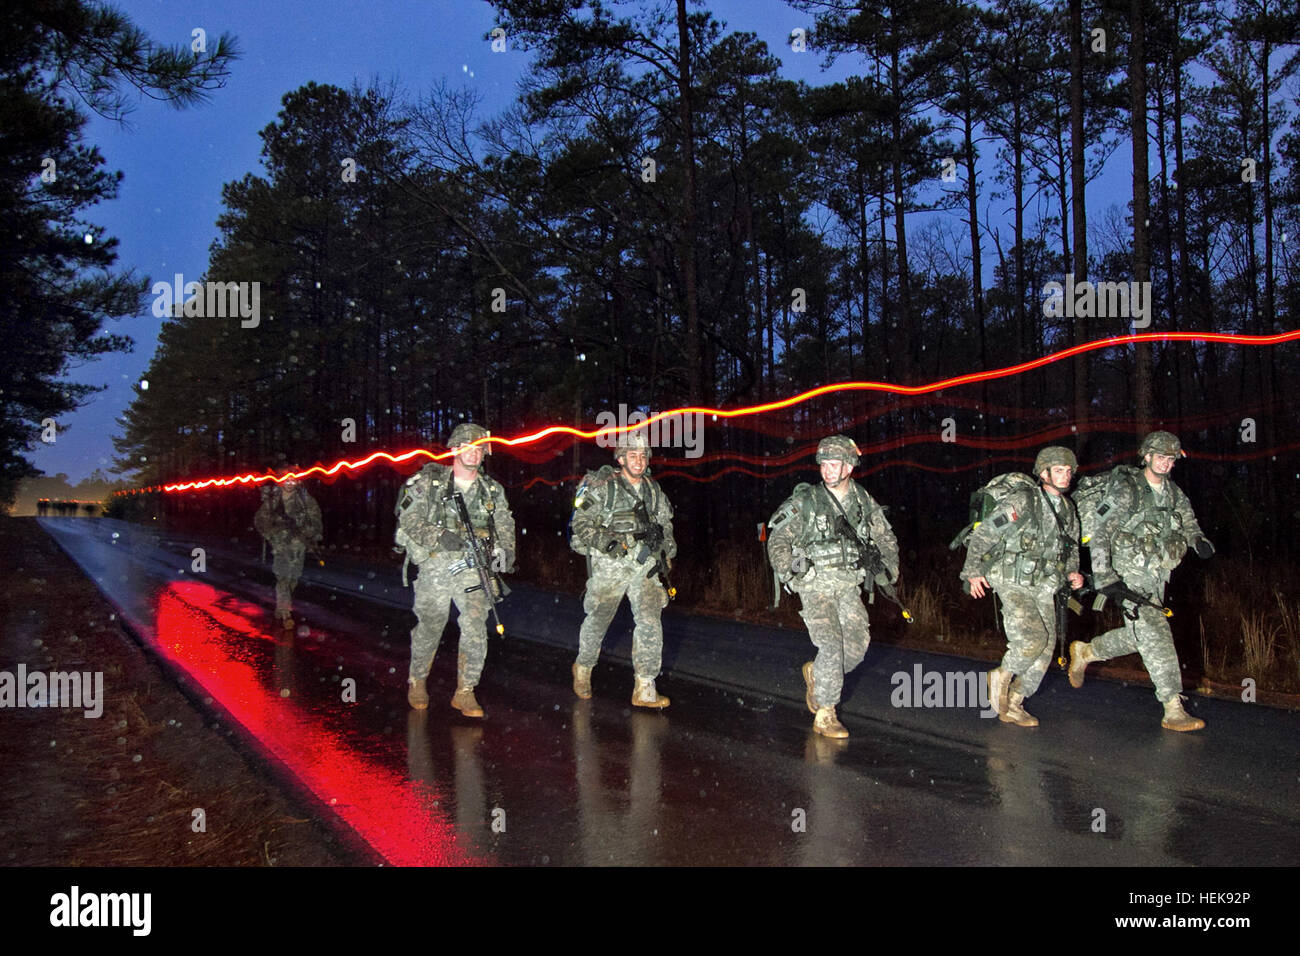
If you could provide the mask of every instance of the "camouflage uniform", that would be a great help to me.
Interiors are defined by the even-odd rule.
[[[805,673],[805,680],[812,676],[808,704],[813,713],[839,705],[844,675],[863,662],[869,643],[869,620],[859,592],[865,580],[865,571],[859,566],[857,548],[834,530],[839,511],[829,489],[820,481],[816,486],[801,482],[770,519],[767,546],[768,558],[781,583],[787,585],[801,597],[801,614],[818,654]],[[878,547],[891,584],[899,573],[899,554],[896,538],[882,508],[858,483],[848,479],[848,490],[840,506],[859,538]],[[856,452],[850,462],[856,464]]]
[[[459,615],[458,688],[474,689],[481,676],[487,652],[487,622],[491,603],[482,590],[465,591],[481,583],[476,569],[465,566],[466,548],[457,504],[449,497],[456,489],[451,467],[430,463],[405,483],[399,500],[396,543],[406,550],[406,559],[419,568],[414,587],[414,610],[419,620],[411,632],[410,681],[425,682],[449,615],[451,602],[455,602]],[[515,549],[515,525],[503,488],[498,482],[480,472],[463,495],[475,534],[487,546],[490,516],[495,530],[495,545],[503,554],[493,557],[509,571]]]
[[[579,631],[579,650],[574,667],[589,671],[597,662],[604,636],[625,594],[634,618],[632,657],[637,682],[655,681],[661,670],[663,633],[660,616],[669,598],[655,571],[655,558],[634,535],[644,533],[652,523],[662,527],[662,551],[669,560],[677,554],[672,525],[673,512],[669,500],[647,469],[635,488],[617,469],[607,465],[587,477],[576,496],[571,532],[571,548],[587,556],[589,573],[583,607],[586,615]],[[645,506],[644,518],[636,512],[642,502]]]
[[[1204,537],[1187,496],[1167,475],[1159,489],[1153,488],[1139,472],[1130,479],[1117,478],[1108,497],[1113,505],[1101,518],[1097,530],[1089,541],[1095,584],[1100,590],[1119,577],[1132,590],[1163,604],[1165,588],[1173,569],[1179,565],[1190,544]],[[1144,605],[1137,605],[1137,621],[1126,620],[1125,624],[1094,639],[1091,643],[1091,660],[1100,661],[1138,652],[1155,686],[1155,696],[1163,703],[1178,697],[1182,688],[1181,672],[1169,622],[1161,611]]]
[[[291,480],[283,485],[265,485],[262,490],[262,503],[254,518],[254,527],[271,546],[273,554],[273,569],[276,579],[276,618],[290,624],[291,595],[300,578],[307,548],[318,544],[323,535],[320,507],[300,483]]]
[[[1056,593],[1068,585],[1067,576],[1079,572],[1080,523],[1075,507],[1065,494],[1053,495],[1024,475],[1024,483],[1014,487],[972,531],[967,543],[967,557],[959,577],[964,581],[979,577],[986,578],[1000,600],[1007,649],[998,669],[1007,681],[1008,694],[1026,698],[1036,692],[1051,662],[1056,638]],[[1002,716],[1007,707],[995,700],[994,705]]]

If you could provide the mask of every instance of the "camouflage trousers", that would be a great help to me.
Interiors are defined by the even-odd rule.
[[[418,620],[411,632],[410,680],[424,680],[428,676],[454,601],[459,614],[458,682],[460,686],[475,688],[481,676],[487,653],[487,622],[491,603],[481,589],[466,594],[465,589],[480,583],[474,570],[462,570],[452,574],[449,569],[463,558],[459,553],[444,552],[432,555],[419,565],[414,584],[414,611]]]
[[[592,557],[592,573],[587,582],[584,603],[585,617],[579,631],[579,648],[576,663],[584,667],[593,667],[598,660],[604,637],[622,599],[626,594],[634,619],[632,659],[636,677],[654,679],[659,675],[662,661],[663,632],[660,618],[662,609],[668,604],[667,594],[655,575],[651,574],[652,563],[637,564],[631,557],[612,559],[599,554]]]
[[[291,609],[291,596],[300,579],[304,563],[306,544],[302,539],[290,536],[276,536],[271,541],[273,556],[273,570],[276,580],[276,617],[290,614]]]
[[[1138,620],[1132,621],[1126,617],[1123,625],[1099,636],[1091,642],[1092,653],[1096,660],[1103,661],[1137,652],[1155,686],[1155,695],[1161,703],[1167,702],[1182,692],[1181,670],[1170,626],[1164,614],[1157,609],[1138,605]],[[1163,594],[1163,585],[1152,586],[1153,582],[1138,580],[1125,576],[1125,583],[1135,590],[1159,600]],[[1125,611],[1129,610],[1134,606],[1125,602]]]
[[[800,614],[818,651],[813,666],[814,693],[815,701],[820,707],[834,707],[839,705],[845,675],[863,662],[870,640],[868,615],[862,600],[859,582],[848,572],[822,571],[816,584],[808,587],[794,586],[801,599]]]
[[[1036,692],[1051,663],[1055,646],[1055,607],[1054,598],[1057,586],[1051,582],[1030,586],[1006,582],[992,582],[1001,605],[1001,616],[1008,646],[1000,665],[1003,671],[1015,675],[1011,690],[1027,698]]]

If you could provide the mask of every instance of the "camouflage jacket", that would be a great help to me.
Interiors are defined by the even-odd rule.
[[[627,548],[627,553],[635,555],[639,544],[634,535],[646,531],[649,524],[658,524],[663,530],[663,552],[669,559],[674,558],[677,552],[672,524],[673,511],[667,497],[647,469],[638,486],[634,487],[614,467],[607,465],[586,476],[575,497],[570,543],[573,550],[581,554],[609,554],[602,546],[613,536]],[[644,518],[639,512],[638,506],[641,502],[645,504]],[[622,549],[616,549],[616,556],[622,556]]]
[[[832,499],[832,494],[823,483],[811,484],[801,483],[770,518],[767,546],[769,560],[780,581],[788,581],[800,572],[795,559],[803,558],[814,567],[831,568],[852,568],[857,560],[856,548],[834,530],[839,511]],[[878,548],[889,579],[895,581],[899,572],[899,552],[896,538],[882,508],[856,481],[850,481],[848,493],[841,505],[849,522],[861,540]]]
[[[299,483],[290,487],[288,501],[284,500],[281,486],[268,486],[263,489],[262,504],[254,518],[254,527],[267,541],[286,536],[300,539],[309,544],[316,544],[323,537],[323,526],[320,508],[312,496]]]
[[[451,467],[430,462],[404,484],[396,506],[397,522],[394,542],[406,551],[408,559],[417,565],[425,561],[431,554],[464,551],[466,543],[461,519],[455,501],[450,497],[456,489]],[[495,532],[495,545],[513,555],[515,551],[515,524],[502,485],[480,472],[463,496],[469,512],[474,535],[486,545],[490,536],[489,527]]]
[[[1189,546],[1204,535],[1187,496],[1170,478],[1165,477],[1159,493],[1138,472],[1134,475],[1117,476],[1097,510],[1097,528],[1088,543],[1094,574],[1104,580],[1113,573],[1125,576],[1136,574],[1167,581],[1171,571],[1180,563]]]
[[[983,575],[996,585],[1000,582],[1030,584],[1049,581],[1060,587],[1067,575],[1078,572],[1080,555],[1080,523],[1077,509],[1066,494],[1055,499],[1055,508],[1050,493],[1031,485],[1032,479],[1022,487],[1017,487],[1005,495],[994,510],[973,529],[967,541],[967,555],[960,576],[963,581]]]

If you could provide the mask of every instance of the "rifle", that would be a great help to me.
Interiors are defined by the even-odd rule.
[[[1097,595],[1091,607],[1095,611],[1101,610],[1108,596],[1116,596],[1122,601],[1127,601],[1134,605],[1143,605],[1159,611],[1167,618],[1174,616],[1172,610],[1130,588],[1120,580],[1101,589],[1095,588],[1093,575],[1087,575],[1085,587],[1079,591],[1080,595],[1091,593]],[[1135,608],[1123,608],[1124,615],[1132,621],[1138,620],[1138,612]]]
[[[1054,595],[1056,640],[1057,646],[1057,663],[1063,669],[1068,669],[1068,612],[1072,612],[1077,615],[1081,614],[1083,609],[1081,603],[1074,597],[1067,578],[1065,584]]]
[[[481,589],[490,601],[490,610],[497,634],[504,637],[504,629],[497,612],[497,604],[511,593],[496,571],[491,569],[490,558],[485,552],[484,545],[475,534],[466,503],[461,492],[455,491],[449,497],[454,500],[460,520],[463,526],[466,545],[466,556],[464,561],[452,566],[451,572],[456,574],[459,570],[472,568],[478,572],[479,584],[465,588],[465,594]],[[494,528],[489,521],[489,545],[494,544]]]
[[[640,523],[645,524],[645,530],[633,533],[633,539],[642,543],[636,559],[637,564],[644,564],[649,557],[654,557],[654,565],[645,577],[657,576],[660,583],[668,595],[669,600],[675,599],[676,589],[669,580],[669,569],[663,546],[664,538],[664,530],[663,526],[650,520],[644,500],[639,500],[634,509],[634,513]]]
[[[874,543],[863,541],[855,531],[845,515],[842,513],[836,516],[835,532],[855,546],[858,552],[858,566],[864,569],[866,575],[863,585],[870,595],[874,595],[874,590],[878,588],[886,598],[899,607],[903,618],[909,625],[915,622],[910,612],[902,603],[893,585],[889,582],[887,573],[880,550]]]

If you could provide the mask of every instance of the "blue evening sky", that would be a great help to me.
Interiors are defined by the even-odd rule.
[[[129,117],[129,129],[93,116],[85,138],[101,148],[108,168],[125,172],[118,200],[91,210],[88,218],[120,241],[118,266],[160,282],[182,272],[186,281],[197,280],[206,270],[209,245],[215,239],[221,186],[250,172],[261,174],[259,131],[276,118],[282,95],[311,81],[345,87],[396,78],[403,97],[413,99],[441,80],[472,87],[483,96],[484,117],[508,106],[532,54],[516,49],[493,54],[486,36],[494,25],[494,9],[479,0],[376,0],[362,4],[332,0],[277,2],[246,0],[120,0],[117,5],[157,42],[190,44],[192,29],[202,27],[211,43],[226,30],[236,35],[241,53],[226,87],[214,93],[206,105],[180,110],[143,98]],[[73,381],[109,386],[60,423],[72,427],[52,445],[41,445],[31,459],[50,476],[63,471],[74,484],[113,460],[111,438],[154,352],[161,321],[150,314],[150,297],[141,313],[109,326],[136,339],[134,354],[108,357],[73,371]],[[755,32],[782,62],[785,76],[817,84],[843,78],[855,65],[846,57],[825,73],[818,53],[793,53],[788,44],[792,29],[812,26],[811,18],[779,0],[714,0],[708,7],[731,29]]]

